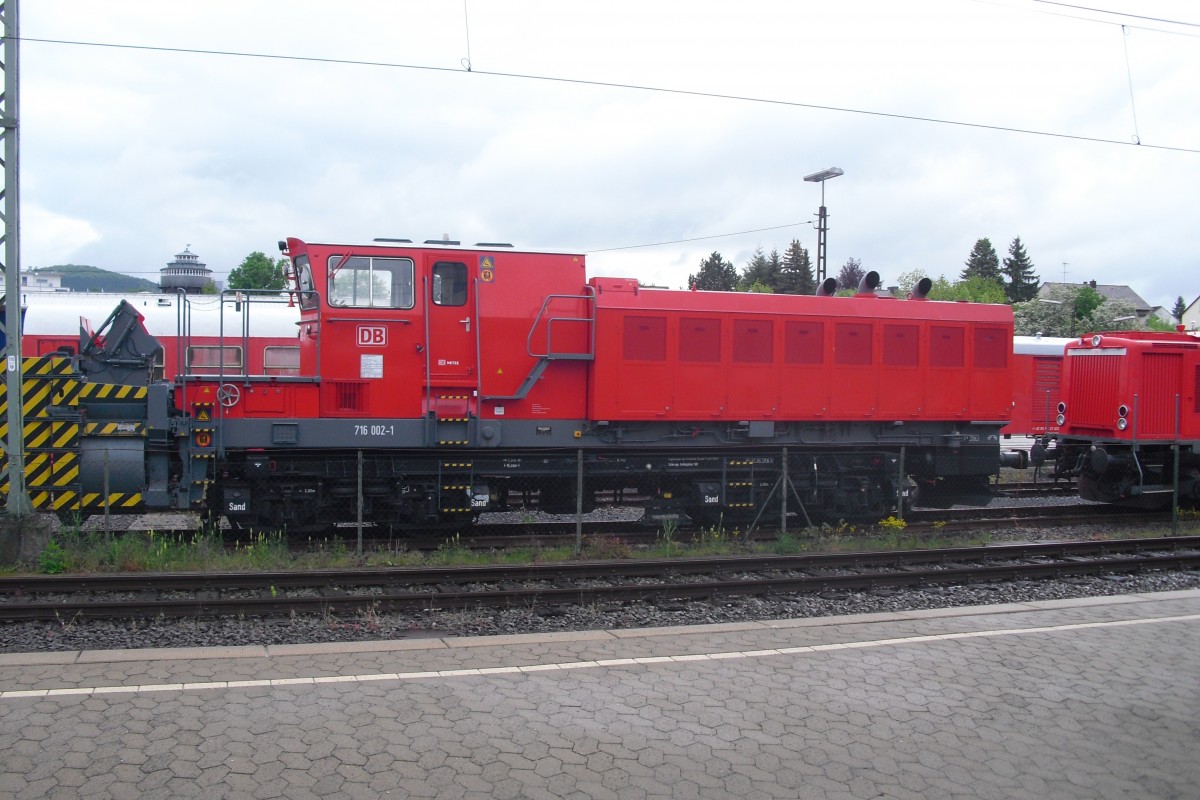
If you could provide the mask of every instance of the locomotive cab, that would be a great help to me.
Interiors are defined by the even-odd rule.
[[[292,238],[285,244],[294,264],[293,285],[301,300],[300,359],[302,375],[321,376],[318,417],[362,417],[377,420],[453,420],[584,416],[585,370],[559,363],[554,380],[522,388],[523,381],[556,355],[589,356],[590,314],[584,283],[584,261],[581,255],[523,252],[487,244],[465,249],[456,242],[431,241],[422,246],[390,241],[358,246],[308,244]],[[425,441],[397,440],[399,446],[426,445]],[[456,438],[466,441],[468,432],[461,429]],[[493,443],[501,425],[493,425]],[[454,432],[442,429],[448,441]]]

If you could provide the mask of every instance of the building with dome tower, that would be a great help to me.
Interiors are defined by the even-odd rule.
[[[183,251],[175,255],[175,260],[160,270],[160,287],[163,292],[176,292],[181,289],[190,294],[197,294],[201,292],[206,284],[212,281],[212,271],[208,269],[205,263],[199,261],[199,257],[190,251],[190,243]]]

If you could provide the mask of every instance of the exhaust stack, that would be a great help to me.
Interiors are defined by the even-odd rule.
[[[932,287],[932,282],[930,278],[924,276],[915,286],[909,296],[910,299],[921,300],[925,300]]]
[[[880,285],[881,280],[878,272],[872,270],[866,273],[861,280],[858,286],[857,294],[874,294],[875,289]]]

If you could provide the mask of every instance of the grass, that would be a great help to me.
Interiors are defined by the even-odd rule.
[[[294,552],[281,534],[256,534],[229,547],[219,533],[200,531],[185,535],[146,533],[111,534],[82,531],[76,526],[63,526],[39,558],[38,571],[47,574],[64,573],[305,570],[353,567],[404,567],[567,562],[576,558],[571,544],[484,551],[467,548],[456,533],[431,552],[410,551],[402,541],[358,556],[341,538],[312,541],[304,552]],[[930,548],[990,544],[990,536],[915,535],[906,531],[903,521],[890,517],[872,525],[830,524],[790,531],[769,541],[756,541],[740,530],[715,526],[682,531],[674,524],[664,524],[654,545],[635,547],[619,537],[608,535],[584,537],[581,555],[585,559],[669,558],[761,553],[788,554]],[[1180,511],[1181,533],[1193,533],[1200,528],[1200,512]],[[1124,532],[1124,539],[1167,535],[1160,529]]]

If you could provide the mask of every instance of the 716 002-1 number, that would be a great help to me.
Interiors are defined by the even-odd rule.
[[[363,424],[356,424],[354,427],[354,436],[359,437],[392,436],[395,432],[395,426],[391,424],[373,424],[369,425]]]

